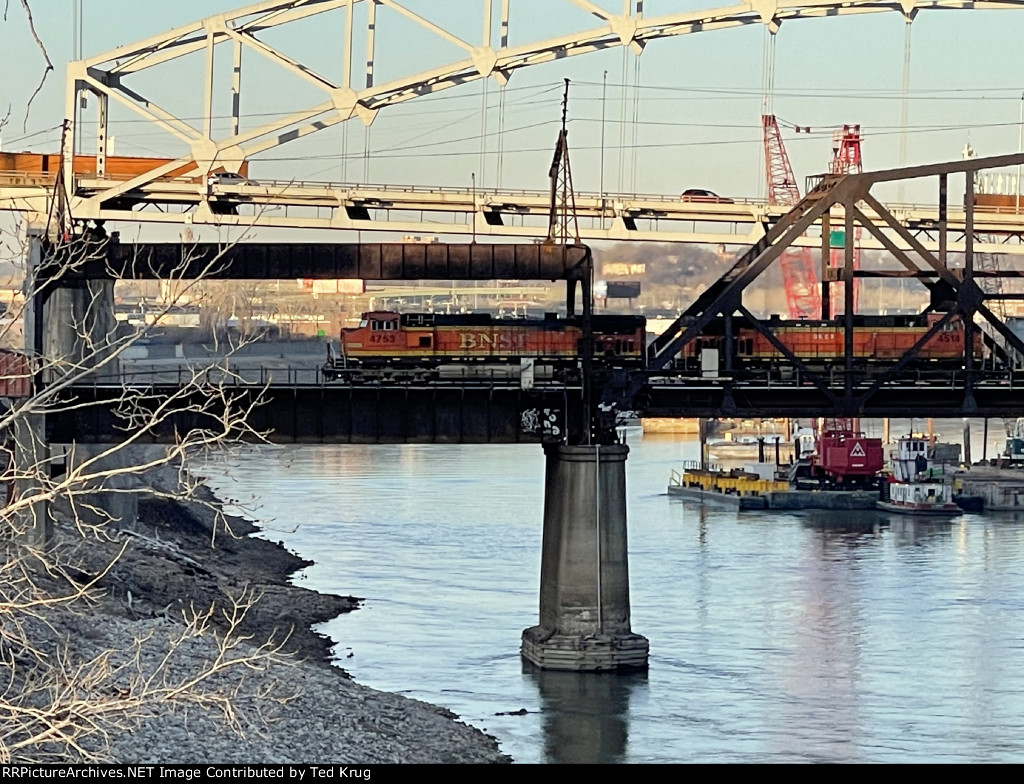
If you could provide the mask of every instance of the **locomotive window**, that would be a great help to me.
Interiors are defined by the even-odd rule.
[[[424,348],[430,348],[432,344],[432,336],[419,336],[419,347]]]

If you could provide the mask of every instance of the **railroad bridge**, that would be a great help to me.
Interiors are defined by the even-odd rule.
[[[547,460],[539,625],[523,632],[523,656],[544,668],[613,671],[647,666],[647,641],[630,629],[625,504],[626,446],[616,442],[615,425],[621,415],[780,416],[1018,415],[1024,412],[1018,372],[1024,345],[989,306],[1016,297],[985,284],[993,277],[1020,277],[1014,270],[982,269],[977,252],[1024,254],[1021,209],[976,211],[975,174],[1024,165],[1024,154],[867,173],[826,176],[793,206],[738,199],[699,204],[680,198],[597,193],[576,195],[570,175],[564,113],[549,193],[429,189],[287,181],[254,183],[240,176],[250,158],[355,118],[369,125],[378,112],[415,97],[473,81],[506,83],[513,72],[535,64],[620,46],[640,53],[649,41],[708,30],[761,24],[773,35],[783,21],[827,15],[898,12],[910,23],[921,10],[1020,7],[1018,0],[770,2],[644,18],[640,1],[615,15],[586,0],[565,1],[599,20],[597,29],[510,46],[508,2],[495,26],[492,1],[485,0],[483,40],[479,47],[414,14],[395,0],[266,0],[68,65],[64,148],[52,177],[0,176],[0,206],[28,215],[26,348],[49,367],[34,374],[35,402],[16,443],[20,461],[45,465],[50,442],[111,443],[131,434],[160,443],[220,425],[227,406],[249,411],[251,429],[279,442],[543,441]],[[530,387],[505,381],[353,386],[321,379],[314,369],[187,372],[187,384],[160,375],[142,379],[117,359],[118,343],[111,340],[113,280],[148,277],[174,281],[195,278],[531,279],[566,280],[568,311],[580,308],[583,329],[580,384],[545,382]],[[581,239],[666,239],[751,246],[650,346],[643,369],[606,368],[594,355],[590,329],[592,264]],[[541,245],[243,244],[232,246],[123,244],[103,234],[106,221],[411,232],[436,229],[422,215],[460,215],[444,228],[449,235],[548,239]],[[842,296],[842,356],[825,372],[788,347],[771,321],[755,317],[743,297],[749,286],[793,246],[818,250],[822,320]],[[866,375],[855,355],[855,280],[872,276],[916,279],[929,290],[929,325],[904,355]],[[386,8],[457,47],[461,59],[421,74],[374,84],[376,13]],[[255,53],[323,92],[323,102],[254,127],[242,128],[242,51]],[[343,79],[334,81],[279,51],[260,37],[264,31],[332,11],[346,14]],[[204,96],[199,127],[127,85],[133,75],[192,54],[206,57],[194,94]],[[171,137],[184,154],[122,177],[109,170],[114,105]],[[916,384],[914,363],[931,339],[955,322],[964,325],[963,362]],[[760,377],[735,364],[738,330],[752,329],[778,351],[785,375]],[[921,177],[936,181],[936,206],[888,210],[871,188]],[[676,361],[718,322],[722,325],[719,372],[693,374]],[[234,55],[229,130],[214,134],[216,55],[226,48]],[[82,101],[87,94],[96,108],[95,151],[84,170],[73,151],[81,147]],[[365,12],[366,85],[356,85],[353,51],[355,6]],[[888,251],[898,267],[871,271],[856,268],[856,233],[863,247]],[[28,544],[48,545],[47,516],[39,515],[28,525]],[[176,409],[157,426],[148,415],[169,401]],[[964,198],[949,198],[950,176],[965,180]],[[394,216],[413,212],[418,223]]]
[[[590,367],[580,384],[539,383],[527,389],[505,379],[423,384],[386,381],[356,386],[329,381],[310,367],[231,377],[230,384],[242,394],[260,395],[273,440],[307,442],[540,440],[544,433],[524,427],[541,408],[557,414],[559,434],[572,443],[612,443],[617,416],[817,416],[876,417],[908,415],[955,416],[1015,416],[1021,412],[1023,342],[993,311],[1000,303],[1023,297],[986,284],[994,278],[1020,278],[1019,270],[977,269],[969,231],[962,260],[949,252],[948,177],[965,174],[965,204],[971,205],[973,174],[984,169],[1024,163],[1024,154],[903,169],[826,178],[649,345],[644,369],[610,371],[584,352],[579,362]],[[566,280],[566,311],[591,318],[592,258],[588,247],[577,244],[296,244],[244,243],[235,245],[124,243],[94,232],[71,244],[39,242],[41,301],[55,292],[122,279],[207,279],[360,278],[366,280]],[[837,292],[843,297],[843,315],[830,322],[843,347],[825,371],[782,340],[780,329],[793,323],[755,317],[743,299],[750,285],[811,228],[818,230],[821,259],[843,256],[843,267],[822,266],[822,319],[826,321]],[[851,283],[870,277],[917,279],[929,291],[928,320],[904,355],[873,363],[869,373],[855,352],[854,337],[860,323]],[[936,181],[939,207],[935,235],[939,251],[933,254],[870,194],[877,184],[920,177]],[[775,347],[780,374],[750,372],[735,363],[741,326]],[[965,350],[957,362],[922,372],[918,359],[930,341],[955,325],[963,332]],[[854,267],[854,237],[860,229],[886,244],[899,266],[870,272]],[[714,326],[721,333],[721,368],[681,368],[677,359]],[[75,393],[97,400],[114,399],[121,382],[144,388],[147,380],[92,373]],[[83,409],[60,418],[61,432],[103,440],[103,416]],[[829,228],[839,225],[844,245],[837,250]],[[42,354],[42,328],[36,330],[36,351]],[[154,377],[154,389],[174,384]],[[965,224],[973,226],[973,211],[968,205]],[[34,308],[40,320],[45,306]]]
[[[588,247],[568,241],[524,245],[438,244],[279,245],[244,243],[232,247],[141,244],[125,245],[94,227],[72,236],[33,235],[28,255],[35,282],[26,329],[35,356],[75,355],[82,340],[100,345],[112,319],[112,282],[117,279],[253,278],[476,279],[510,278],[566,280],[567,312],[575,313],[579,296],[583,332],[580,384],[548,382],[527,387],[497,380],[361,386],[327,381],[315,371],[263,371],[253,378],[229,369],[221,378],[210,370],[182,396],[182,386],[165,378],[139,379],[123,365],[114,373],[94,368],[72,383],[38,373],[36,391],[48,393],[52,409],[38,422],[42,442],[116,442],[166,400],[177,399],[175,412],[145,432],[151,441],[177,440],[182,433],[217,427],[223,410],[215,401],[249,410],[250,426],[274,440],[297,442],[495,441],[544,443],[547,459],[540,622],[523,633],[523,657],[543,668],[614,671],[647,666],[648,642],[630,628],[625,503],[625,465],[629,447],[617,442],[615,426],[620,416],[866,416],[935,415],[1008,416],[1024,413],[1019,366],[1024,344],[986,304],[1016,296],[982,289],[978,281],[997,273],[975,270],[972,240],[972,173],[985,167],[1024,164],[1024,154],[907,169],[825,178],[649,346],[643,369],[606,368],[593,353],[591,255]],[[821,266],[823,311],[841,283],[846,311],[834,328],[843,332],[842,359],[826,374],[793,351],[777,333],[777,323],[755,317],[743,300],[747,287],[814,225],[819,227],[822,259],[832,258],[830,225],[844,226],[843,267]],[[857,317],[852,284],[862,272],[855,268],[853,242],[858,226],[883,242],[903,268],[886,274],[917,279],[930,291],[931,324],[902,356],[866,375],[853,353]],[[933,254],[892,218],[869,192],[875,184],[903,177],[938,179],[938,254]],[[739,320],[777,348],[789,371],[782,377],[753,377],[732,364]],[[962,363],[922,385],[911,374],[914,362],[931,339],[956,320],[964,331]],[[966,249],[962,268],[950,265],[946,211],[949,175],[966,174]],[[723,324],[724,366],[710,374],[679,369],[677,358],[717,320]],[[860,208],[866,202],[912,252],[905,251]],[[82,321],[61,325],[61,314],[82,314]]]

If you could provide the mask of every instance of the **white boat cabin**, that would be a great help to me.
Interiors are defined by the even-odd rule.
[[[1006,423],[1006,434],[1007,434],[1003,456],[1014,462],[1024,462],[1024,418],[1017,418],[1014,423]]]
[[[888,484],[886,502],[893,507],[912,511],[929,512],[957,510],[953,500],[952,474],[946,474],[946,465],[956,465],[959,459],[959,444],[937,444],[924,437],[911,435],[898,439],[896,450],[891,453],[890,461],[893,481]]]
[[[946,479],[946,464],[954,461],[950,459],[954,451],[959,457],[959,445],[933,444],[929,439],[919,436],[905,436],[898,440],[896,451],[891,453],[890,460],[893,477],[896,482],[927,482],[934,479],[936,484],[942,484]]]

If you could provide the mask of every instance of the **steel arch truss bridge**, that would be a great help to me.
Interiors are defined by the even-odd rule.
[[[921,10],[1011,9],[1024,7],[1024,0],[814,0],[810,2],[752,0],[728,7],[645,16],[643,0],[610,1],[603,6],[589,0],[545,0],[546,15],[522,13],[511,0],[462,0],[457,21],[436,6],[411,0],[264,0],[68,65],[67,118],[78,118],[84,95],[93,95],[89,111],[95,115],[95,163],[90,175],[77,177],[71,154],[64,156],[64,176],[72,187],[71,212],[80,219],[141,219],[191,223],[232,223],[233,211],[224,206],[241,195],[258,204],[307,205],[333,212],[330,222],[271,219],[271,225],[404,230],[396,224],[373,227],[367,219],[375,202],[347,200],[332,188],[303,189],[294,183],[277,183],[275,195],[258,188],[207,186],[210,171],[240,172],[253,157],[354,119],[369,125],[380,111],[416,98],[488,78],[503,87],[518,69],[625,45],[639,55],[648,42],[668,37],[759,24],[774,32],[787,20],[895,11],[910,20]],[[113,108],[164,134],[181,154],[144,171],[113,174],[108,169]],[[336,31],[341,63],[333,75],[309,61],[313,55],[294,43],[310,25]],[[402,75],[403,35],[410,31],[436,45],[439,61],[420,72]],[[306,107],[292,111],[287,93],[264,95],[267,69],[278,71],[316,96]],[[199,112],[161,104],[152,94],[158,82],[173,83],[180,94],[202,98]],[[241,105],[257,92],[263,105],[279,105],[248,126]],[[78,149],[82,135],[75,121],[67,149]],[[567,33],[551,19],[571,22],[576,31]],[[418,200],[421,209],[438,206],[425,196]],[[214,122],[222,107],[227,123]],[[621,7],[620,13],[607,10],[609,4]]]

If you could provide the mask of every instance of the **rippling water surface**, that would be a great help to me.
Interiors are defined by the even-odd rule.
[[[265,534],[317,563],[296,577],[307,588],[365,597],[364,608],[326,624],[322,630],[337,641],[337,661],[361,683],[443,705],[493,735],[517,762],[1024,762],[1024,517],[965,515],[954,522],[933,523],[874,512],[758,513],[700,507],[665,496],[670,470],[697,453],[693,441],[649,437],[632,443],[627,476],[633,629],[651,640],[650,672],[640,676],[577,675],[524,671],[518,652],[520,632],[537,621],[542,509],[543,454],[539,446],[424,445],[263,448],[248,452],[229,466],[210,465],[213,486],[226,498],[259,502],[258,518],[270,521]]]

